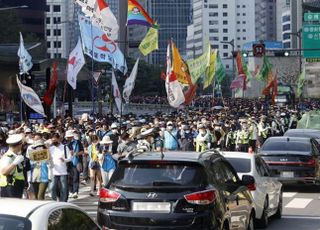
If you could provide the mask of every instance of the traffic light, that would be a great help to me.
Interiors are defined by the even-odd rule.
[[[266,51],[265,48],[265,44],[259,43],[261,44],[254,44],[252,50],[253,48],[253,56],[256,57],[260,57],[264,56]]]

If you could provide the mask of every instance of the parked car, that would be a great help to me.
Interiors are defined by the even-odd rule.
[[[217,152],[206,152],[202,153],[188,152],[153,152],[128,156],[120,161],[118,166],[106,187],[100,191],[97,218],[99,225],[115,229],[186,229],[254,229],[255,212],[253,199],[248,187],[253,186],[254,178],[250,176],[244,176],[241,181],[236,172],[224,157]]]
[[[41,230],[45,229],[50,230],[57,230],[55,229],[64,230],[96,230],[101,229],[87,214],[78,207],[70,203],[47,201],[41,201],[17,199],[5,198],[0,198],[0,229],[9,230],[13,229],[34,230]]]
[[[254,177],[255,181],[255,185],[249,188],[252,194],[255,204],[256,223],[261,227],[266,228],[268,225],[269,217],[274,216],[277,218],[281,218],[282,214],[282,184],[276,178],[272,177],[270,173],[269,168],[261,157],[255,154],[250,154],[242,152],[221,152],[223,156],[227,159],[237,172],[240,179],[245,175],[249,175]]]
[[[310,129],[290,129],[285,132],[284,136],[293,137],[300,137],[311,138],[315,138],[319,144],[320,142],[320,130]]]
[[[320,151],[317,141],[313,138],[289,137],[269,137],[265,142],[261,148],[259,154],[265,161],[269,166],[273,175],[279,177],[279,180],[284,183],[304,183],[319,184],[320,180],[319,159],[319,155]]]

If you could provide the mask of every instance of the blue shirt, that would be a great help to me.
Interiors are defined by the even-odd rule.
[[[166,129],[164,132],[164,148],[170,150],[177,150],[178,148],[178,133],[176,129],[174,129],[173,131],[172,129],[171,135]]]

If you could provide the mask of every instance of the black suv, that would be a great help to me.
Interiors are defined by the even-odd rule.
[[[108,185],[100,193],[97,218],[99,224],[104,227],[121,230],[128,229],[184,229],[253,229],[254,206],[251,194],[247,187],[254,183],[254,178],[250,176],[244,176],[242,182],[233,168],[222,155],[212,151],[203,153],[187,152],[166,152],[162,154],[158,152],[144,153],[140,155],[127,157],[121,160]]]

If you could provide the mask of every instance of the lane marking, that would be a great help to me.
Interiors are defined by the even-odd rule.
[[[285,219],[305,219],[316,220],[320,220],[320,217],[316,216],[292,216],[284,215],[280,218]]]
[[[298,193],[296,192],[284,192],[283,195],[284,198],[289,198],[293,197]]]
[[[289,202],[285,207],[286,208],[293,208],[302,209],[306,207],[313,199],[297,198],[295,198]]]

